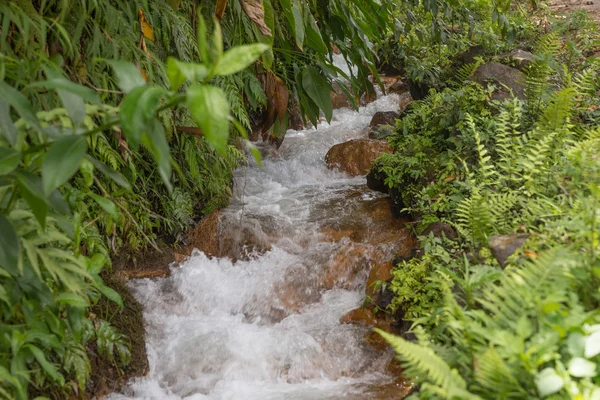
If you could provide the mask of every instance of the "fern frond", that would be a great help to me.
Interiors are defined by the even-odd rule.
[[[408,367],[416,372],[413,376],[424,376],[431,384],[427,384],[429,390],[433,390],[443,397],[451,399],[455,398],[480,400],[481,398],[468,392],[465,382],[456,369],[452,369],[444,360],[439,357],[429,348],[408,341],[378,329],[375,329],[395,350],[401,359],[403,359]]]

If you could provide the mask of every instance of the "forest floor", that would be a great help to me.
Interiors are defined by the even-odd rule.
[[[600,0],[550,0],[549,2],[550,8],[561,14],[568,14],[574,11],[581,9],[588,11],[591,16],[600,22]]]

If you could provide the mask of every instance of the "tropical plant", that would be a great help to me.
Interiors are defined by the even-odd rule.
[[[100,181],[101,176],[121,187],[124,193],[130,193],[135,179],[121,174],[100,160],[103,152],[93,153],[116,129],[122,133],[129,149],[134,152],[146,152],[154,159],[157,173],[175,200],[182,196],[181,191],[173,189],[173,162],[161,113],[179,106],[187,107],[206,140],[219,154],[227,155],[230,122],[237,126],[241,136],[246,137],[245,130],[232,118],[225,91],[208,83],[214,76],[228,76],[246,68],[269,47],[265,44],[237,46],[223,52],[219,23],[215,24],[211,42],[207,41],[205,25],[201,16],[198,20],[198,48],[204,62],[200,64],[169,58],[164,68],[169,79],[169,88],[148,84],[135,64],[117,60],[97,61],[111,66],[117,79],[118,88],[124,95],[119,108],[104,105],[93,90],[67,79],[58,65],[48,62],[41,65],[46,79],[28,85],[27,91],[56,92],[64,107],[39,112],[11,79],[0,82],[0,132],[0,226],[0,319],[0,393],[3,397],[25,399],[30,391],[43,392],[50,388],[65,395],[83,390],[90,373],[85,344],[96,337],[98,352],[126,364],[129,358],[128,341],[105,321],[92,321],[86,310],[103,295],[122,306],[121,299],[115,291],[103,284],[100,274],[108,261],[108,252],[101,241],[89,241],[96,233],[90,207],[97,206],[101,211],[94,214],[118,221],[124,213],[136,224],[135,218]]]

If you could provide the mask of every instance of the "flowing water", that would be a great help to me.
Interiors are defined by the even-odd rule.
[[[360,306],[364,299],[365,280],[376,256],[389,259],[395,250],[389,244],[359,245],[347,238],[330,240],[324,232],[346,228],[359,229],[367,236],[380,233],[374,222],[373,204],[380,204],[382,195],[367,190],[364,177],[351,178],[342,173],[326,169],[324,155],[334,144],[366,136],[365,130],[375,112],[397,110],[399,99],[397,95],[384,96],[356,112],[346,109],[336,110],[331,124],[321,123],[316,130],[289,131],[280,150],[266,150],[262,168],[252,166],[236,171],[234,200],[221,216],[221,237],[229,237],[230,247],[237,247],[237,258],[210,258],[197,250],[188,260],[173,267],[171,277],[137,280],[130,284],[144,308],[147,325],[147,345],[150,367],[149,375],[129,383],[122,393],[110,395],[111,400],[136,399],[303,399],[384,399],[403,398],[400,389],[395,389],[394,378],[383,372],[393,354],[374,350],[363,342],[367,328],[338,322],[343,315]],[[331,273],[331,266],[348,258],[362,267],[340,276]],[[248,246],[247,236],[255,237]]]

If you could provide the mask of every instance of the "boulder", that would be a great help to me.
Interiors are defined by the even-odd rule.
[[[369,127],[374,127],[380,125],[395,125],[396,118],[399,118],[399,113],[392,111],[380,111],[375,114],[371,120]]]
[[[376,169],[372,168],[369,172],[366,177],[367,181],[367,187],[371,190],[387,194],[389,192],[389,187],[385,183],[385,179],[386,177],[384,173]]]
[[[190,255],[193,249],[197,249],[209,256],[220,256],[219,235],[219,227],[221,211],[216,211],[204,217],[192,230],[188,235],[186,241],[187,245],[183,251],[183,254]]]
[[[477,46],[472,46],[466,51],[459,56],[458,55],[457,61],[461,64],[465,65],[466,64],[471,64],[475,62],[476,57],[483,57],[485,53],[485,48],[481,45],[475,45]]]
[[[330,98],[334,109],[343,108],[352,108],[353,106],[351,101],[342,90],[338,84],[334,82],[333,87],[334,90],[330,93]]]
[[[524,245],[529,236],[528,234],[514,233],[515,234],[497,235],[491,237],[488,243],[493,255],[501,266],[505,268],[508,258]]]
[[[379,282],[386,282],[392,278],[391,270],[393,269],[392,261],[374,266],[371,270],[368,278],[366,282],[366,286],[365,293],[374,300],[378,296],[381,291],[381,286],[376,285]]]
[[[392,154],[392,150],[387,142],[377,140],[365,139],[357,139],[333,146],[328,152],[325,158],[325,162],[330,169],[336,168],[353,176],[366,175],[369,171],[375,159],[384,153]]]
[[[403,93],[408,91],[409,89],[407,82],[404,81],[400,79],[398,79],[388,87],[387,90],[388,93]]]
[[[510,58],[515,61],[517,69],[523,70],[529,65],[535,61],[535,57],[533,53],[519,49],[518,49],[506,54],[506,58]]]
[[[391,125],[377,125],[373,127],[369,130],[368,138],[372,139],[377,140],[384,140],[395,132],[395,127]]]
[[[503,101],[510,98],[511,95],[520,99],[525,99],[525,75],[517,69],[497,62],[489,62],[479,66],[472,75],[471,80],[481,85],[485,86],[489,83],[494,83],[497,87],[491,99]]]
[[[438,238],[447,237],[445,238],[455,241],[458,237],[456,232],[452,227],[447,224],[438,221],[431,224],[424,230],[420,236],[429,236],[432,232],[434,237]]]

